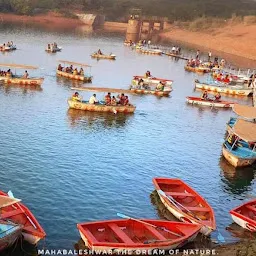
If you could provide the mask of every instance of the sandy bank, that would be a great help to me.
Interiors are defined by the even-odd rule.
[[[161,33],[160,36],[162,39],[169,40],[173,40],[177,41],[184,42],[194,47],[205,50],[210,50],[215,51],[222,52],[250,59],[256,61],[256,24],[252,25],[246,25],[240,24],[236,25],[224,26],[220,28],[214,29],[210,31],[200,32],[193,32],[186,30],[174,27],[169,31]]]

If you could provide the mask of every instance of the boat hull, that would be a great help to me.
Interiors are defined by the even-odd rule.
[[[1,251],[12,246],[17,240],[20,236],[21,238],[22,231],[22,227],[15,224],[13,224],[8,221],[8,222],[0,220],[0,225],[5,225],[5,224],[13,226],[11,233],[9,233],[3,236],[3,238],[1,235],[0,242],[0,251]]]
[[[248,96],[252,94],[252,89],[246,89],[248,88],[242,89],[237,88],[234,86],[221,86],[223,87],[211,85],[197,82],[195,82],[195,88],[202,90],[205,90],[216,93],[217,92],[229,95],[246,96]]]
[[[114,55],[106,55],[96,54],[92,54],[91,57],[93,58],[102,59],[106,59],[115,60],[116,58],[116,56]]]
[[[85,76],[78,75],[74,75],[69,73],[57,70],[56,73],[57,71],[57,75],[73,80],[77,80],[85,82],[91,82],[92,80],[92,76],[85,77]]]
[[[109,106],[101,104],[92,104],[68,100],[68,102],[69,108],[70,108],[87,111],[98,112],[102,112],[121,113],[134,113],[134,112],[136,108],[135,106],[123,106],[119,105],[115,106]]]
[[[164,79],[153,77],[149,77],[147,78],[143,76],[134,76],[134,80],[133,78],[134,81],[136,77],[138,79],[143,79],[144,84],[151,85],[156,85],[160,83],[160,81],[165,85],[170,86],[174,83],[173,82],[172,80]]]
[[[256,160],[256,158],[240,158],[237,156],[233,154],[223,145],[222,149],[222,153],[224,157],[229,163],[235,167],[243,167],[252,165]]]
[[[171,92],[171,90],[165,91],[148,90],[144,89],[137,89],[131,88],[131,91],[137,94],[150,94],[158,96],[169,96],[169,95]]]
[[[194,105],[201,106],[217,107],[220,108],[230,108],[234,106],[234,103],[230,102],[222,101],[213,101],[203,100],[199,98],[195,97],[187,97],[187,102]]]
[[[0,76],[0,81],[2,81],[7,84],[11,84],[28,85],[34,86],[36,85],[38,86],[42,84],[44,80],[44,78],[26,78],[28,79],[22,78],[5,77]]]
[[[139,250],[141,251],[152,250],[156,248],[165,250],[178,248],[195,239],[199,232],[200,226],[192,224],[188,224],[177,222],[173,222],[158,220],[112,220],[108,221],[102,221],[101,224],[93,228],[91,226],[98,223],[88,223],[78,224],[77,227],[81,237],[84,242],[85,246],[92,250],[111,251],[113,254],[121,251],[128,250],[132,254]],[[178,237],[172,234],[172,238],[169,238],[167,231],[159,234],[160,226],[172,232],[177,232],[182,235]],[[127,226],[127,222],[134,222],[134,227]],[[102,231],[101,236],[98,235],[97,229]],[[137,224],[141,221],[150,224]],[[138,228],[137,225],[144,225],[144,227]],[[111,237],[115,237],[114,241]],[[172,225],[175,228],[171,228]],[[156,227],[149,226],[152,225]],[[153,241],[155,242],[148,242]]]
[[[151,49],[147,50],[143,49],[139,49],[140,53],[144,54],[157,55],[162,55],[162,51],[158,50],[149,50]]]
[[[211,71],[211,69],[209,68],[205,68],[195,67],[185,66],[184,68],[186,71],[200,73],[210,73]]]
[[[153,181],[154,184],[158,194],[161,201],[167,209],[169,211],[178,219],[183,222],[197,224],[201,226],[200,232],[205,235],[208,236],[211,232],[215,230],[216,228],[214,213],[210,206],[208,204],[207,207],[209,209],[210,217],[211,220],[207,221],[209,224],[206,225],[203,221],[199,220],[191,215],[188,214],[184,211],[182,211],[182,208],[178,208],[159,192],[160,187],[158,181],[158,180],[163,178],[154,178]],[[206,204],[208,203],[203,199],[190,188],[190,189],[189,193],[194,194],[199,197],[201,198],[199,202],[203,202]],[[179,184],[181,182],[176,182],[180,180],[174,179],[173,179],[175,184]],[[185,191],[188,190],[188,185],[186,185],[183,181],[182,183],[185,184]],[[185,198],[184,193],[181,197]],[[162,179],[165,180],[165,178]]]

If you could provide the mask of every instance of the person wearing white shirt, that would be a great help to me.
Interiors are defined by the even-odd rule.
[[[174,45],[172,48],[172,53],[176,53],[176,47]]]
[[[89,100],[89,104],[93,104],[98,103],[98,100],[96,98],[96,94],[93,94],[93,96],[91,96]]]

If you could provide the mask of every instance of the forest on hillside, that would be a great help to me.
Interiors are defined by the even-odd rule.
[[[129,16],[132,9],[140,9],[143,16],[157,16],[166,17],[171,21],[179,20],[182,21],[187,21],[195,19],[202,16],[213,17],[229,18],[233,15],[241,16],[256,15],[256,1],[252,0],[0,0],[0,12],[9,12],[18,14],[33,15],[50,11],[54,11],[62,13],[67,16],[72,16],[72,10],[78,10],[83,12],[104,14],[106,16],[106,20],[119,21],[125,21]]]

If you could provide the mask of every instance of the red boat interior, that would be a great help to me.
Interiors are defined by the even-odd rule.
[[[157,226],[164,227],[173,232],[178,234],[178,236],[170,233],[160,228],[156,228],[146,224],[146,225],[136,221],[130,220],[124,220],[120,221],[109,221],[98,223],[93,223],[83,224],[79,227],[88,237],[93,238],[93,243],[112,243],[137,244],[146,244],[155,241],[164,242],[168,240],[168,242],[182,238],[184,238],[187,234],[191,234],[195,232],[195,226],[193,225],[189,226],[185,225],[180,225],[176,223],[164,221],[165,222],[158,222]],[[153,225],[156,225],[156,222],[152,222]],[[147,220],[148,224],[151,222]]]
[[[154,183],[157,189],[164,191],[167,196],[171,196],[173,198],[179,203],[184,206],[187,210],[191,211],[194,214],[192,214],[180,207],[179,208],[192,217],[196,217],[202,220],[202,223],[211,226],[212,216],[211,208],[208,205],[199,195],[188,186],[185,184],[180,181],[182,180],[156,178],[155,180],[154,178]]]
[[[246,204],[234,210],[236,212],[242,215],[247,217],[256,222],[256,202],[253,202],[249,204]]]

